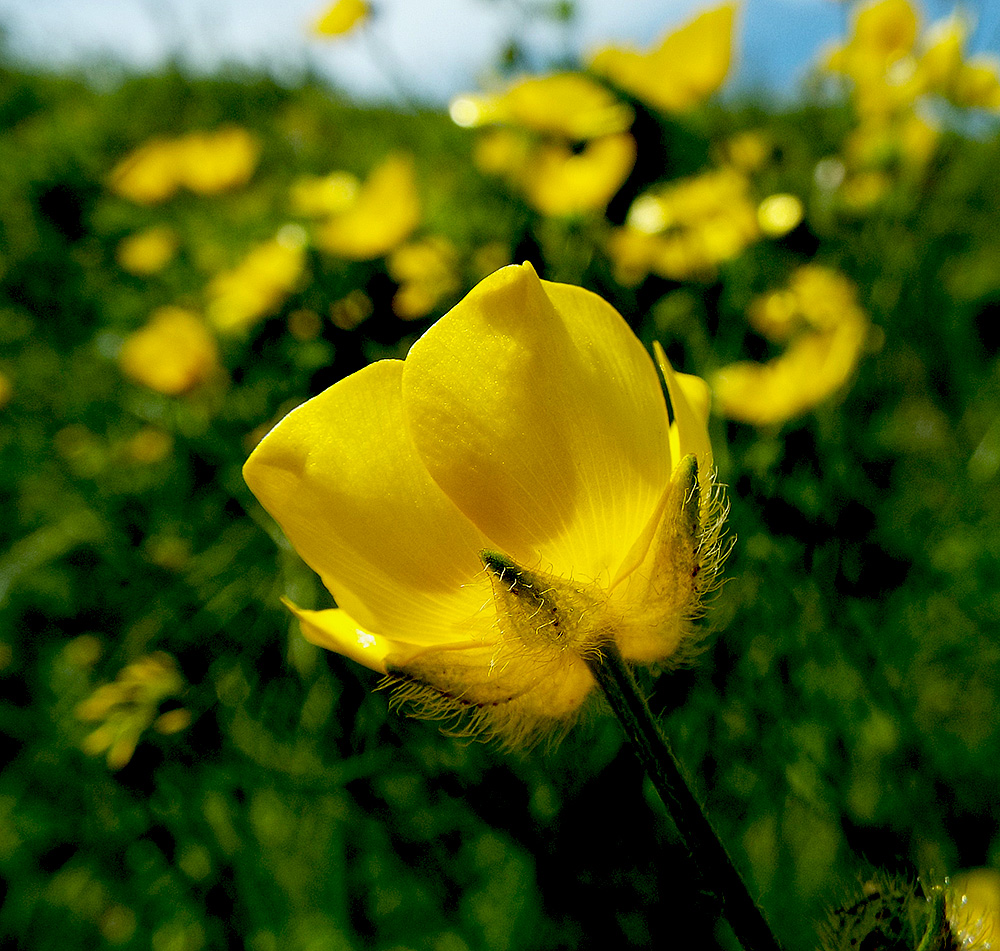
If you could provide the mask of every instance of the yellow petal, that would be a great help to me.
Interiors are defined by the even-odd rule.
[[[479,611],[492,596],[477,553],[490,545],[429,477],[406,433],[400,391],[403,363],[383,360],[351,375],[289,413],[260,443],[244,466],[245,480],[266,509],[274,516],[300,555],[320,576],[339,604],[365,630],[419,644],[468,638],[470,630],[483,622]]]
[[[657,504],[671,471],[666,408],[651,359],[620,315],[602,299],[584,289],[540,281],[530,265],[506,267],[487,278],[414,344],[405,363],[402,386],[406,415],[415,444],[431,475],[464,513],[501,549],[522,565],[584,580],[610,579]]]
[[[340,654],[377,672],[386,673],[386,657],[393,652],[394,642],[390,639],[367,631],[341,609],[331,609],[316,611],[302,609],[287,600],[283,601],[299,620],[302,634],[310,642],[320,647]]]

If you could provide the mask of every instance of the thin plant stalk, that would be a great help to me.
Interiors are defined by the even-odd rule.
[[[674,822],[699,871],[703,885],[720,901],[723,914],[745,951],[781,951],[780,946],[763,915],[683,776],[668,740],[660,729],[640,691],[631,670],[622,657],[617,645],[612,640],[587,661],[590,668]]]

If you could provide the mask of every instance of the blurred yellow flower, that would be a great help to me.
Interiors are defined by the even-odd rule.
[[[191,133],[179,140],[181,164],[178,173],[180,182],[190,190],[200,195],[212,195],[239,187],[247,183],[256,169],[260,152],[260,144],[257,138],[244,129],[236,126],[225,126],[211,132],[199,132]]]
[[[475,145],[474,160],[480,171],[502,177],[524,195],[529,205],[544,215],[569,216],[603,211],[626,180],[634,165],[637,151],[635,140],[627,132],[594,139],[575,149],[565,140],[552,139],[535,141],[525,134],[509,128],[499,128],[486,132]]]
[[[116,260],[123,269],[138,276],[147,276],[160,272],[174,257],[178,247],[179,239],[174,229],[166,225],[157,225],[142,230],[126,237],[118,245],[116,252]]]
[[[284,226],[275,238],[255,246],[235,268],[216,275],[207,288],[206,315],[211,325],[222,333],[239,333],[249,328],[262,319],[275,313],[299,283],[305,269],[306,235],[299,225]]]
[[[672,405],[672,422],[653,362],[619,314],[599,297],[577,287],[540,281],[529,265],[504,267],[487,278],[415,343],[405,361],[382,360],[348,377],[291,412],[260,442],[243,469],[248,484],[337,600],[337,609],[310,611],[292,606],[307,639],[387,675],[418,715],[449,720],[456,731],[486,731],[514,744],[573,717],[595,684],[583,658],[613,638],[626,658],[639,662],[670,662],[684,654],[693,615],[720,562],[721,505],[712,486],[712,457],[707,433],[708,391],[701,379],[675,374],[660,349],[657,353]]]
[[[110,189],[120,196],[141,204],[156,204],[173,196],[182,186],[202,195],[213,194],[243,185],[250,179],[256,167],[260,149],[259,140],[244,129],[234,126],[224,126],[212,132],[195,132],[173,139],[156,137],[136,148],[117,164],[110,174],[108,182]]]
[[[330,305],[330,318],[334,325],[343,330],[351,330],[358,326],[372,314],[374,309],[372,301],[363,290],[356,288],[344,297]]]
[[[128,455],[133,461],[143,464],[151,464],[161,461],[169,456],[173,448],[173,437],[163,430],[152,426],[146,426],[135,433],[127,442],[126,449]]]
[[[0,409],[4,408],[10,401],[13,395],[14,389],[13,384],[9,376],[0,370]]]
[[[775,291],[756,299],[749,310],[750,322],[758,331],[776,342],[789,342],[783,353],[766,363],[740,362],[721,368],[711,381],[718,411],[726,417],[760,426],[780,424],[806,412],[842,388],[852,377],[868,337],[870,322],[858,304],[855,287],[842,275],[826,267],[811,264],[800,267],[793,274],[786,289]]]
[[[109,768],[119,769],[129,762],[143,733],[151,727],[162,733],[169,734],[184,729],[190,722],[190,714],[185,709],[176,709],[159,714],[159,706],[163,701],[181,694],[185,687],[173,657],[160,651],[143,657],[123,669],[114,682],[99,687],[76,707],[76,717],[85,722],[100,722],[99,726],[83,740],[83,749],[91,755],[105,754]]]
[[[393,298],[392,305],[393,310],[401,319],[416,319],[426,316],[444,299],[456,294],[461,286],[458,251],[448,239],[442,236],[429,236],[401,246],[392,252],[387,261],[389,276],[400,285]]]
[[[313,30],[316,34],[327,37],[345,35],[368,20],[371,15],[371,6],[363,0],[336,0],[316,21],[313,26]]]
[[[361,183],[357,177],[346,172],[338,171],[322,176],[302,175],[292,183],[290,197],[294,213],[308,217],[322,217],[339,213],[349,207],[356,197]]]
[[[144,143],[125,156],[112,170],[109,176],[108,185],[113,192],[136,203],[149,205],[158,203],[174,195],[179,188],[177,145],[175,140],[157,137]]]
[[[524,173],[522,187],[528,202],[534,209],[548,216],[565,216],[605,210],[608,204],[624,183],[635,164],[638,147],[630,134],[623,133],[593,139],[577,152],[562,143],[546,143],[538,147]]]
[[[684,112],[700,104],[720,88],[729,73],[732,55],[732,37],[736,6],[733,2],[701,13],[679,29],[666,35],[653,50],[643,53],[628,48],[606,47],[593,55],[590,65],[595,72],[606,77],[617,86],[653,108],[669,113]]]
[[[495,125],[478,139],[473,157],[480,171],[500,176],[524,196],[530,206],[546,216],[569,216],[603,211],[624,182],[635,163],[637,145],[628,131],[634,118],[633,110],[601,85],[579,73],[567,72],[519,79],[501,94],[476,96],[467,94],[451,102],[451,118],[461,126]]]
[[[119,363],[123,373],[131,379],[161,393],[172,396],[184,394],[219,372],[218,349],[215,339],[197,314],[177,306],[165,306],[154,311],[146,325],[128,336],[123,343],[119,356]]]
[[[482,95],[466,94],[452,101],[449,113],[456,124],[464,127],[503,124],[575,141],[580,141],[627,131],[634,118],[632,109],[604,87],[579,72],[564,72],[535,77],[521,77],[502,92]]]
[[[749,194],[749,182],[745,175],[732,168],[723,167],[653,188],[639,196],[630,208],[624,227],[615,229],[609,237],[608,251],[614,265],[617,280],[626,285],[638,283],[650,272],[674,280],[712,278],[718,265],[736,256],[760,237],[757,209]]]
[[[802,202],[797,196],[785,193],[779,193],[767,197],[759,205],[757,211],[758,224],[762,233],[767,236],[773,238],[781,237],[796,228],[804,217],[804,207]]]
[[[412,157],[404,154],[394,154],[387,158],[371,172],[350,203],[339,212],[316,225],[314,242],[321,249],[333,255],[350,260],[366,260],[383,256],[407,239],[421,222],[421,208]]]

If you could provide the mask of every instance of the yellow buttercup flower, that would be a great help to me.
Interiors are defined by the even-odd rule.
[[[336,0],[315,22],[313,28],[314,32],[322,36],[340,36],[348,33],[365,22],[371,15],[371,6],[363,0]]]
[[[298,214],[309,217],[323,217],[336,214],[347,209],[356,198],[361,183],[356,176],[340,171],[321,176],[301,176],[292,183],[290,197],[293,210]]]
[[[720,264],[735,257],[761,236],[757,210],[749,195],[749,180],[734,168],[723,167],[653,188],[638,197],[629,210],[624,227],[616,229],[610,235],[608,249],[618,281],[627,285],[638,283],[650,272],[674,280],[711,278]]]
[[[537,148],[523,172],[522,187],[528,202],[535,210],[550,216],[565,216],[597,211],[602,212],[624,183],[635,163],[637,151],[635,140],[627,132],[590,140],[579,152],[562,143],[546,143]]]
[[[219,372],[218,349],[215,339],[197,314],[177,306],[166,306],[154,311],[146,325],[126,338],[119,354],[119,363],[124,374],[135,381],[161,393],[172,396],[184,394],[215,375]]]
[[[225,126],[211,132],[194,132],[179,140],[180,165],[178,175],[180,182],[196,194],[211,195],[237,188],[247,183],[256,169],[260,152],[260,144],[256,137],[244,129],[236,126]]]
[[[289,225],[281,229],[276,237],[254,247],[237,267],[217,275],[209,285],[206,311],[209,322],[218,330],[225,333],[238,332],[248,329],[260,320],[275,313],[299,282],[305,268],[306,238],[304,230],[299,225]]]
[[[123,269],[135,275],[148,276],[159,272],[171,261],[176,253],[179,241],[177,234],[172,227],[164,225],[150,227],[128,236],[120,242],[116,250],[116,260]]]
[[[698,15],[678,30],[667,34],[655,48],[644,53],[625,48],[608,47],[597,52],[592,58],[590,65],[593,70],[648,105],[667,113],[680,113],[697,106],[720,88],[729,73],[732,56],[732,36],[736,5],[727,3]]]
[[[472,127],[493,124],[505,124],[539,133],[580,141],[627,131],[631,125],[634,117],[632,109],[599,84],[579,72],[562,72],[535,77],[520,77],[501,93],[480,95],[468,94],[456,98],[450,105],[450,116],[459,126]]]
[[[350,260],[366,260],[383,256],[407,239],[421,222],[421,207],[412,158],[404,153],[390,156],[371,172],[350,203],[341,211],[316,226],[315,239],[317,246],[330,254]]]
[[[151,205],[161,202],[175,194],[179,187],[178,168],[178,148],[175,140],[157,137],[144,143],[129,153],[112,169],[108,181],[109,188],[117,194],[139,204]]]
[[[161,702],[184,692],[184,682],[172,657],[161,651],[141,658],[123,669],[114,682],[99,687],[75,709],[79,720],[101,724],[83,740],[83,750],[92,755],[105,754],[109,768],[119,769],[129,762],[143,733],[151,727],[164,734],[176,733],[188,726],[191,720],[189,712],[181,708],[159,713]]]
[[[403,319],[415,319],[426,316],[446,297],[456,294],[460,286],[459,261],[457,249],[449,240],[441,236],[430,236],[398,247],[388,258],[387,267],[390,277],[400,285],[393,298],[392,305],[394,313]]]
[[[173,139],[157,137],[136,148],[117,164],[109,176],[109,186],[115,193],[140,204],[155,204],[174,196],[182,186],[202,195],[214,194],[243,185],[250,179],[256,167],[260,149],[259,141],[244,129],[234,126],[224,126],[212,132],[195,132]]]
[[[572,717],[595,685],[584,658],[613,638],[627,660],[666,664],[683,655],[694,615],[719,563],[720,505],[712,486],[712,458],[707,431],[707,388],[699,378],[675,374],[660,349],[657,353],[672,405],[671,421],[654,363],[618,313],[598,296],[580,288],[540,281],[529,264],[492,273],[419,339],[404,360],[382,360],[348,377],[292,411],[259,443],[243,469],[250,487],[337,600],[337,609],[309,611],[292,606],[308,639],[389,676],[418,715],[452,719],[455,729],[484,730],[515,743]]]
[[[857,302],[856,289],[843,275],[819,265],[803,265],[792,275],[788,287],[757,298],[749,309],[750,324],[773,341],[789,341],[784,353],[765,363],[741,362],[722,367],[713,377],[712,386],[718,411],[726,417],[760,426],[780,424],[807,411],[840,390],[854,373],[868,337],[869,321]]]

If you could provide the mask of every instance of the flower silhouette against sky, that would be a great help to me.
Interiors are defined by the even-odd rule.
[[[389,676],[417,715],[449,719],[453,729],[488,732],[517,743],[571,719],[595,685],[584,659],[613,639],[628,660],[666,665],[686,655],[694,615],[720,561],[718,540],[722,509],[712,485],[712,457],[707,433],[708,393],[703,380],[674,373],[661,350],[657,352],[672,406],[672,421],[655,365],[620,315],[600,297],[580,288],[540,281],[530,265],[506,267],[486,278],[415,343],[405,361],[381,360],[346,378],[291,412],[260,442],[243,469],[249,486],[333,595],[339,608],[311,612],[292,606],[308,639]]]

